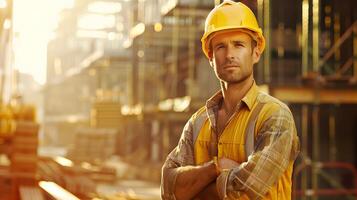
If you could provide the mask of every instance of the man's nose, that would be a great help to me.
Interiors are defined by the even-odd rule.
[[[233,46],[229,44],[228,46],[227,44],[226,54],[226,58],[229,59],[233,59],[234,57],[234,51]]]

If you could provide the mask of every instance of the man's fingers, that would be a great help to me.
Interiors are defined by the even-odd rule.
[[[221,169],[231,169],[239,166],[239,162],[238,164],[236,161],[223,157],[218,160],[218,164]]]

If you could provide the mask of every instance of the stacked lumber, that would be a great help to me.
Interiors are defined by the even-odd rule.
[[[50,181],[54,182],[60,185],[62,185],[64,181],[63,180],[63,176],[61,166],[52,159],[53,158],[47,157],[41,157],[39,158],[38,167],[38,172],[41,180]]]
[[[14,193],[13,181],[10,173],[7,168],[0,168],[0,200],[6,200],[13,199],[14,197],[15,191]]]
[[[37,158],[38,138],[38,134],[39,126],[37,123],[29,121],[17,121],[15,125],[15,130],[13,140],[13,148],[11,158],[11,171],[16,173],[16,172],[36,174],[38,157]]]
[[[19,190],[20,198],[22,200],[45,200],[43,196],[42,192],[39,187],[31,186],[20,186]]]
[[[10,159],[9,164],[3,167],[0,171],[0,200],[17,199],[41,199],[42,193],[37,188],[37,166],[38,158],[37,154],[38,142],[38,134],[39,126],[35,121],[35,107],[19,104],[12,104],[7,106],[1,105],[0,108],[0,150]]]
[[[91,113],[91,125],[92,127],[105,128],[119,128],[119,123],[121,116],[121,104],[117,102],[98,102],[93,105],[93,107]]]
[[[95,189],[96,185],[90,178],[87,174],[88,169],[84,169],[80,166],[72,162],[65,164],[59,161],[58,157],[53,158],[47,157],[41,157],[39,163],[39,175],[41,176],[41,180],[48,182],[52,182],[55,183],[69,192],[79,197],[83,195],[83,199],[89,199],[85,196],[89,194],[95,193]],[[66,159],[65,157],[61,159]]]
[[[73,148],[69,150],[68,157],[73,160],[78,161],[86,161],[93,162],[107,159],[115,153],[116,141],[116,137],[117,131],[114,129],[110,129],[88,128],[80,128],[75,134],[75,138]]]
[[[12,175],[13,181],[13,185],[16,189],[16,197],[20,199],[24,199],[24,196],[29,197],[35,197],[35,199],[39,199],[42,194],[39,190],[36,189],[38,181],[38,177],[37,170],[38,159],[37,150],[39,141],[38,140],[38,134],[39,126],[37,123],[30,121],[16,121],[13,136],[12,147],[12,151],[10,157],[11,162],[10,169]]]

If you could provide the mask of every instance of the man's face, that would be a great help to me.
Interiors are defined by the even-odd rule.
[[[247,33],[236,31],[230,31],[217,34],[211,40],[211,45],[210,62],[215,71],[216,76],[222,81],[229,83],[238,83],[242,82],[252,76],[253,72],[253,65],[259,61],[260,54],[256,46],[252,46],[253,42],[251,37]]]

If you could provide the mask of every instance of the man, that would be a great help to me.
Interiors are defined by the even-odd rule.
[[[255,83],[253,76],[253,65],[258,62],[265,46],[265,40],[252,11],[244,4],[231,1],[225,1],[210,12],[205,22],[205,32],[202,38],[202,48],[220,82],[221,90],[206,102],[206,106],[197,111],[187,122],[177,147],[169,154],[162,170],[162,198],[179,200],[198,199],[291,199],[292,174],[293,164],[299,150],[299,143],[293,118],[289,108],[278,100],[260,91]]]

